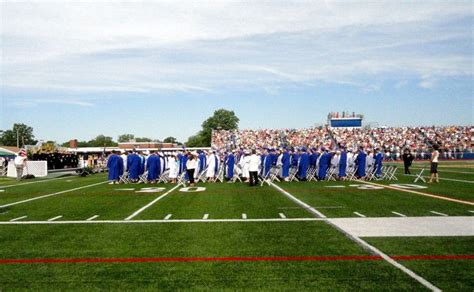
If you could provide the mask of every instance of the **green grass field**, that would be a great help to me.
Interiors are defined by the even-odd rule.
[[[4,178],[0,179],[0,290],[32,289],[37,290],[119,290],[234,289],[269,290],[429,290],[423,284],[357,242],[357,238],[376,248],[436,287],[446,291],[474,291],[474,233],[463,236],[438,236],[358,237],[336,228],[325,218],[316,218],[312,212],[295,201],[303,202],[330,218],[383,218],[400,220],[418,218],[474,218],[474,162],[449,162],[440,163],[441,178],[447,178],[438,184],[417,183],[414,191],[463,201],[455,202],[408,192],[403,189],[376,189],[361,182],[314,182],[276,183],[294,198],[292,200],[273,186],[251,188],[244,184],[198,184],[206,189],[201,192],[184,192],[172,185],[108,185],[104,174],[87,177],[65,177],[53,179],[37,179],[20,182]],[[406,176],[398,171],[398,181],[376,181],[378,185],[413,184],[414,177]],[[165,188],[157,191],[137,192],[150,187]],[[426,167],[422,163],[413,167]]]

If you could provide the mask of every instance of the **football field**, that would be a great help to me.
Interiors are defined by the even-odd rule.
[[[163,290],[192,289],[309,290],[421,290],[474,291],[474,162],[442,162],[440,166],[441,184],[414,183],[415,177],[397,172],[398,181],[305,182],[279,183],[252,188],[240,183],[202,183],[193,188],[166,184],[147,185],[143,184],[108,185],[104,174],[82,177],[63,177],[51,179],[37,179],[19,182],[3,177],[0,182],[0,290],[23,289],[49,290],[54,289],[94,290],[99,289],[159,289]],[[426,164],[414,164],[412,172],[417,175]]]

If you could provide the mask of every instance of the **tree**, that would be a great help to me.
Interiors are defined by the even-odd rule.
[[[104,136],[105,135],[100,135],[95,138],[91,140],[87,143],[89,147],[108,147],[117,146],[118,144],[112,140],[112,137]]]
[[[196,135],[190,137],[187,142],[185,146],[192,147],[198,147],[211,146],[212,130],[233,130],[238,128],[239,118],[235,115],[234,111],[231,111],[223,109],[219,109],[214,112],[213,116],[210,117],[202,123],[202,130]]]
[[[177,139],[175,137],[171,137],[171,136],[166,138],[162,141],[165,143],[177,143]]]
[[[149,138],[145,137],[138,137],[134,140],[136,140],[136,142],[152,142],[153,140]]]
[[[118,141],[119,143],[123,143],[131,141],[136,137],[132,134],[123,134],[118,137]]]
[[[0,140],[0,144],[6,146],[17,146],[17,136],[18,138],[19,146],[29,145],[33,145],[37,143],[37,142],[34,138],[33,132],[33,128],[28,126],[24,124],[18,124],[14,123],[12,130],[7,130],[1,135]]]

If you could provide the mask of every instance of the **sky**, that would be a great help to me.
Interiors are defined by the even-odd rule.
[[[24,123],[33,127],[36,138],[61,142],[72,139],[89,140],[100,134],[114,137],[126,133],[157,139],[173,136],[183,141],[200,130],[202,122],[220,108],[233,110],[240,119],[239,128],[303,128],[326,123],[328,112],[347,111],[365,114],[365,122],[383,126],[473,125],[473,51],[474,5],[472,1],[241,1],[9,1],[1,0],[0,5],[0,67],[0,129],[11,129],[13,123]]]

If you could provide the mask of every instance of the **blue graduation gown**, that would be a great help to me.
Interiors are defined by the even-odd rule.
[[[120,171],[120,160],[118,155],[114,154],[110,156],[107,163],[108,171],[108,179],[111,181],[117,180],[119,179]]]
[[[366,158],[367,154],[364,152],[360,152],[357,157],[355,161],[357,168],[356,175],[359,177],[364,177],[366,174]]]
[[[322,153],[319,162],[318,177],[320,180],[324,180],[326,177],[328,166],[328,162],[330,161],[328,153]]]
[[[116,155],[118,156],[119,163],[118,161],[119,165],[119,176],[123,175],[124,171],[124,163],[123,159],[120,155]]]
[[[153,181],[157,179],[159,170],[159,157],[155,155],[150,155],[147,160],[147,166],[148,174],[147,179],[151,181]]]
[[[145,163],[146,161],[144,156],[139,155],[140,162],[139,175],[142,175],[145,171]]]
[[[272,164],[272,160],[270,156],[268,155],[264,157],[263,164],[263,177],[267,177],[269,174]]]
[[[134,180],[137,179],[138,179],[140,170],[141,163],[141,159],[137,154],[133,153],[133,154],[128,155],[127,161],[128,161],[127,165],[129,173],[129,178]]]
[[[282,157],[282,177],[285,178],[289,176],[290,161],[290,157],[289,153],[285,152]]]
[[[381,176],[382,174],[382,168],[383,158],[383,154],[379,152],[379,153],[376,154],[375,159],[376,176]]]
[[[344,151],[342,151],[340,156],[339,171],[339,177],[344,177],[346,176],[347,162],[347,153]]]
[[[296,167],[298,166],[299,155],[295,153],[296,154],[292,154],[291,157],[291,166]]]
[[[206,168],[207,163],[206,159],[207,159],[205,154],[204,153],[200,153],[198,157],[199,157],[199,171],[201,172],[205,170]]]
[[[226,164],[226,170],[227,178],[232,179],[234,175],[234,170],[235,158],[233,154],[231,154],[227,157]]]
[[[299,177],[304,179],[307,175],[307,171],[309,167],[309,160],[310,158],[308,154],[307,153],[303,153],[300,157],[300,159],[298,171]]]

